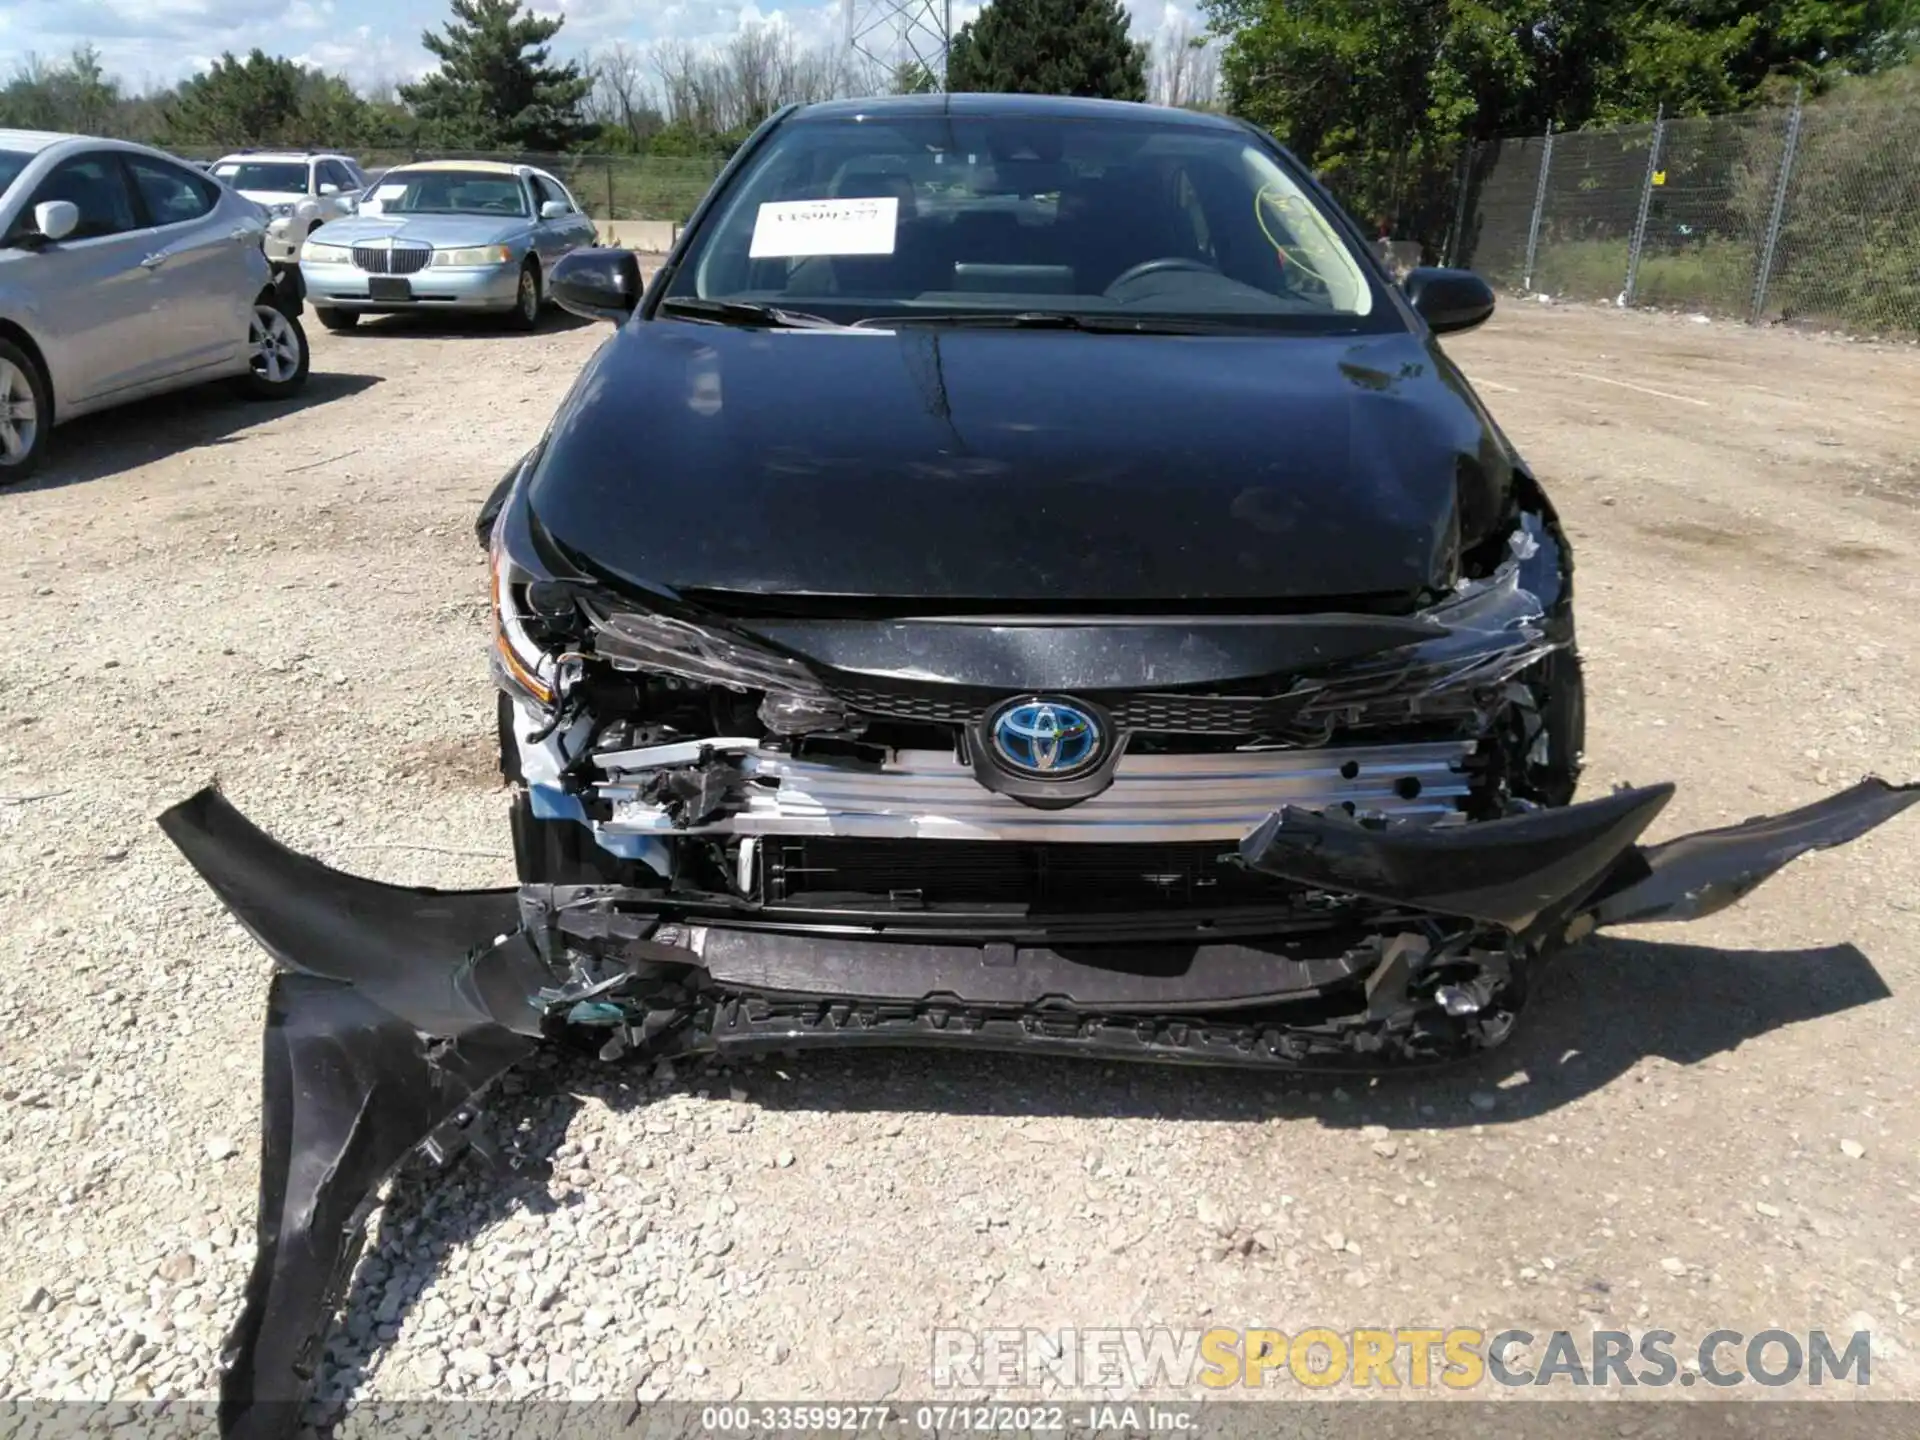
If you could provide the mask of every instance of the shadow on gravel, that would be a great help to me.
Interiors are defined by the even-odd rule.
[[[0,495],[10,496],[99,480],[173,454],[203,447],[242,443],[250,430],[360,393],[381,382],[379,376],[315,371],[298,394],[282,402],[238,399],[220,382],[155,397],[85,417],[54,431],[49,455],[40,473],[24,483],[6,488]]]
[[[733,1066],[761,1110],[882,1114],[894,1112],[1199,1120],[1311,1119],[1331,1129],[1373,1124],[1411,1128],[1497,1124],[1541,1115],[1603,1088],[1650,1055],[1690,1066],[1781,1028],[1889,998],[1891,993],[1868,958],[1852,944],[1774,953],[1600,937],[1561,954],[1538,978],[1521,1031],[1507,1047],[1475,1063],[1403,1077],[1282,1076],[1232,1070],[921,1050],[816,1051]],[[355,1394],[451,1251],[524,1209],[554,1217],[544,1244],[579,1247],[591,1239],[568,1218],[580,1198],[563,1163],[550,1188],[546,1176],[577,1112],[590,1102],[627,1112],[675,1092],[728,1096],[728,1076],[699,1062],[680,1062],[678,1077],[662,1081],[642,1066],[610,1066],[545,1050],[508,1076],[479,1123],[515,1169],[501,1170],[467,1156],[434,1174],[412,1166],[395,1181],[380,1224],[379,1245],[359,1268],[331,1339],[313,1419],[325,1423]],[[505,1309],[558,1316],[569,1303],[564,1295],[542,1296],[535,1277],[488,1297]],[[506,1331],[458,1333],[439,1348],[483,1351]],[[645,1221],[643,1209],[599,1218],[616,1231]],[[504,1371],[518,1352],[507,1346],[493,1362]],[[418,1388],[439,1387],[438,1375],[413,1377]]]
[[[1723,950],[1700,946],[1599,937],[1555,957],[1533,980],[1531,998],[1517,1035],[1507,1046],[1477,1061],[1416,1074],[1392,1076],[1280,1075],[1209,1068],[1079,1062],[1049,1058],[921,1051],[811,1052],[780,1063],[795,1084],[756,1088],[756,1102],[770,1108],[834,1111],[937,1111],[966,1114],[1149,1117],[1182,1120],[1313,1119],[1332,1129],[1374,1124],[1415,1128],[1494,1124],[1541,1115],[1603,1088],[1649,1055],[1690,1066],[1781,1028],[1888,998],[1891,993],[1869,959],[1852,944],[1779,952]]]
[[[557,334],[599,323],[551,306],[543,314],[539,324],[533,332],[518,332],[495,315],[451,312],[399,313],[364,316],[350,331],[336,332],[335,340],[350,343],[361,336],[370,339],[385,337],[466,339],[512,339],[523,333],[540,335]]]

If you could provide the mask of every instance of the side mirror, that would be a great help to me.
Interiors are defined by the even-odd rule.
[[[1473,271],[1433,267],[1418,267],[1408,273],[1403,283],[1404,290],[1413,308],[1436,334],[1455,333],[1471,329],[1485,322],[1494,312],[1497,298],[1490,286]]]
[[[630,317],[643,295],[638,261],[631,249],[585,248],[570,251],[555,266],[550,277],[549,290],[552,298],[564,309],[585,318],[607,320],[617,324]]]
[[[340,193],[341,187],[336,184],[328,182],[320,185],[318,193],[322,196],[332,196]]]
[[[561,201],[551,200],[543,203],[540,208],[540,218],[547,220],[562,218],[572,213],[571,208]]]
[[[70,201],[56,200],[42,203],[34,207],[33,216],[35,230],[39,238],[49,242],[56,242],[65,239],[78,228],[80,217],[77,206]]]

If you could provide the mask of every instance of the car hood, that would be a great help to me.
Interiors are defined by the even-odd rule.
[[[244,189],[236,192],[240,195],[261,205],[290,204],[309,198],[304,192],[286,192],[252,189]]]
[[[326,224],[324,239],[333,244],[361,244],[389,236],[424,242],[440,247],[473,246],[504,242],[525,232],[529,222],[523,217],[456,215],[428,215],[408,216],[382,215],[341,218]]]
[[[1291,601],[1408,595],[1448,580],[1457,546],[1503,514],[1515,462],[1498,432],[1439,348],[1417,336],[1150,336],[908,326],[897,331],[757,330],[658,319],[625,325],[585,369],[555,421],[528,489],[540,528],[578,563],[614,578],[683,590],[884,597],[924,601]]]

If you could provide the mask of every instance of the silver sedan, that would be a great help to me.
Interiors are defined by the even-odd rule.
[[[41,462],[54,424],[159,392],[224,377],[238,377],[246,393],[269,399],[290,395],[305,382],[309,364],[306,338],[300,327],[297,272],[277,278],[263,251],[265,217],[258,207],[186,163],[147,147],[87,137],[0,129],[0,486],[24,478]]]
[[[357,216],[325,225],[301,250],[301,267],[308,295],[322,324],[333,330],[349,329],[366,313],[478,310],[503,314],[519,329],[538,325],[551,267],[570,250],[594,243],[594,224],[556,177],[533,167],[496,162],[446,161],[401,166],[386,173],[362,195]]]

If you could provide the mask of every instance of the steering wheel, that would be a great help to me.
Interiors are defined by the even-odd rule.
[[[1213,267],[1193,258],[1178,256],[1163,256],[1144,261],[1130,267],[1110,282],[1105,290],[1109,293],[1135,280],[1151,275],[1167,272],[1190,272],[1212,274],[1217,273]]]

